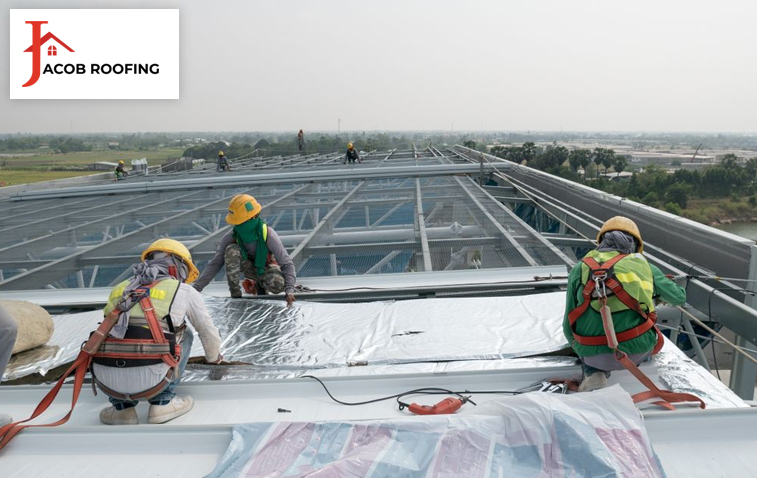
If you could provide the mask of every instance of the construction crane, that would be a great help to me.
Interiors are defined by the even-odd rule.
[[[698,147],[696,149],[689,163],[694,162],[696,156],[698,152],[702,146],[704,144],[700,143]]]

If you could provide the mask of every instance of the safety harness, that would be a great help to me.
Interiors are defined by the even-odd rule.
[[[663,337],[656,325],[657,316],[654,311],[647,312],[638,301],[627,292],[615,275],[614,266],[628,255],[619,254],[601,264],[591,257],[584,257],[581,261],[589,267],[588,280],[582,291],[583,303],[571,310],[568,315],[569,323],[575,340],[582,345],[593,346],[606,346],[611,349],[616,360],[622,364],[636,379],[649,389],[645,392],[641,392],[632,396],[634,403],[656,398],[655,404],[671,410],[676,409],[671,403],[682,402],[698,402],[701,408],[705,408],[705,402],[694,394],[672,392],[660,389],[628,358],[627,354],[619,349],[620,343],[634,339],[653,329],[657,336],[657,342],[651,354],[659,353],[664,341]],[[643,321],[640,325],[616,334],[610,308],[608,304],[608,290],[623,304],[640,315]],[[576,323],[588,308],[592,300],[598,300],[600,304],[600,313],[605,334],[600,336],[582,336],[577,333]]]
[[[143,365],[148,361],[164,362],[170,366],[168,373],[161,383],[150,389],[136,394],[126,395],[110,390],[97,381],[93,373],[93,391],[96,395],[95,383],[108,395],[121,399],[148,399],[160,393],[178,372],[178,365],[182,351],[179,343],[171,343],[164,332],[161,322],[166,323],[171,321],[162,321],[157,317],[150,295],[150,290],[156,283],[135,289],[129,295],[135,304],[140,303],[151,338],[134,338],[116,339],[108,335],[118,321],[120,311],[118,306],[125,302],[125,297],[109,312],[96,330],[92,332],[74,362],[42,400],[29,418],[6,425],[0,429],[0,449],[4,448],[22,429],[33,427],[52,427],[64,424],[69,420],[79,397],[86,373],[94,360],[107,362],[109,360],[131,361],[132,366]],[[36,418],[46,411],[54,401],[67,378],[73,374],[74,378],[71,408],[63,418],[51,423],[30,425],[25,423]],[[130,330],[134,324],[131,322],[139,319],[130,317]]]

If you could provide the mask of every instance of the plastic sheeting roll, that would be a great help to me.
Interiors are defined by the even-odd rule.
[[[24,301],[2,300],[0,303],[10,314],[16,322],[18,326],[18,331],[16,341],[11,354],[15,354],[41,346],[47,343],[52,336],[54,329],[53,320],[46,310],[35,304]]]

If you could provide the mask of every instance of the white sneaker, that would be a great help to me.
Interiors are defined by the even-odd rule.
[[[13,420],[11,416],[6,414],[0,414],[0,427],[2,427],[13,422]]]
[[[193,408],[194,402],[191,396],[181,397],[176,396],[167,405],[151,405],[149,409],[148,418],[148,423],[153,424],[158,424],[167,422],[180,416],[188,412]]]
[[[608,380],[604,372],[596,372],[584,378],[579,387],[577,392],[588,392],[607,387]]]
[[[111,406],[101,410],[99,417],[102,423],[108,425],[134,425],[138,424],[138,418],[136,410],[136,406],[121,410],[117,410],[115,407]]]

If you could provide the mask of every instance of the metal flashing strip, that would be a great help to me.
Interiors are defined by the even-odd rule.
[[[385,178],[414,177],[428,177],[472,173],[480,171],[479,165],[460,164],[382,167],[351,169],[339,169],[324,171],[314,171],[310,170],[231,176],[220,178],[213,178],[212,182],[205,177],[158,181],[147,181],[139,183],[118,184],[102,186],[77,187],[25,192],[12,196],[11,200],[15,201],[40,199],[54,197],[58,198],[94,195],[109,195],[129,193],[163,191],[183,189],[196,189],[242,187],[248,188],[252,186],[318,181],[359,180]],[[487,171],[492,170],[491,166],[486,166]]]
[[[498,287],[505,288],[508,284],[514,287],[557,288],[565,285],[567,270],[562,266],[529,267],[480,269],[476,270],[420,272],[409,274],[373,274],[361,276],[360,285],[356,288],[354,276],[331,276],[298,278],[298,284],[312,290],[316,290],[321,295],[337,294],[355,299],[381,291],[398,293],[402,292],[409,295],[437,290],[490,290]],[[26,300],[47,308],[80,307],[90,308],[104,306],[111,289],[107,287],[57,290],[48,289],[0,291],[0,300]],[[225,280],[211,283],[203,290],[205,294],[218,297],[229,297],[229,292]],[[297,293],[301,300],[308,300],[314,293],[305,291]],[[535,282],[535,277],[543,278]],[[269,296],[275,300],[277,296]]]

